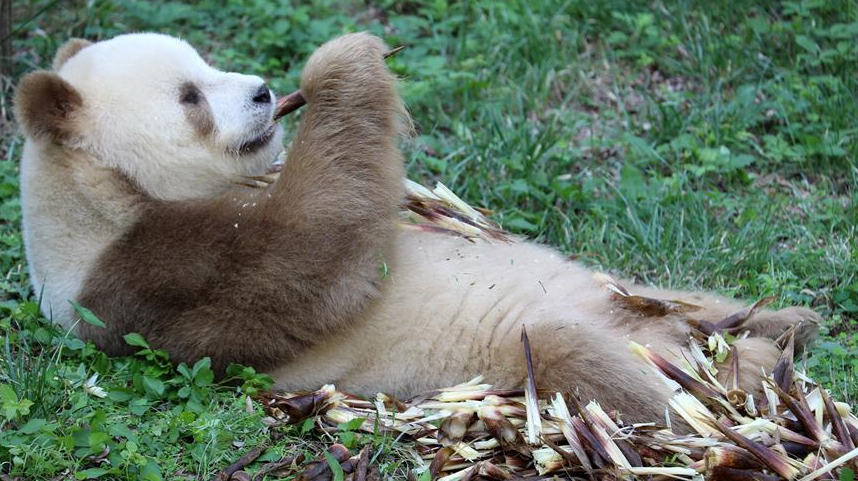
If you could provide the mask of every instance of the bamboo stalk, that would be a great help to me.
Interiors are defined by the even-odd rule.
[[[816,421],[813,415],[806,406],[792,398],[790,395],[775,385],[773,388],[782,402],[786,405],[802,426],[813,438],[821,444],[827,443],[830,439],[828,435]]]
[[[645,347],[632,341],[629,345],[633,352],[649,362],[653,366],[670,379],[676,382],[686,390],[700,397],[707,398],[719,398],[720,394],[710,387],[698,381],[662,357]]]
[[[717,467],[721,467],[741,469],[756,469],[761,467],[759,460],[746,450],[735,446],[724,445],[709,448],[706,452],[704,458],[706,471],[710,472]]]
[[[300,453],[296,455],[287,456],[276,462],[265,464],[254,476],[252,481],[261,481],[267,474],[284,469],[303,463],[305,457],[303,453]]]
[[[237,472],[244,469],[254,461],[270,446],[269,442],[264,443],[255,447],[248,452],[215,476],[211,481],[227,481]]]
[[[298,476],[295,481],[312,481],[326,473],[330,473],[331,469],[324,454],[320,454],[316,459],[310,462]],[[341,444],[332,444],[326,451],[339,463],[343,463],[348,460],[350,455],[348,449]]]
[[[787,480],[793,480],[799,475],[799,471],[788,463],[783,457],[770,449],[760,444],[754,442],[734,431],[729,427],[720,422],[715,422],[715,427],[729,439],[739,446],[745,449],[771,469]]]
[[[542,431],[542,424],[537,402],[537,394],[530,342],[527,335],[525,326],[522,324],[521,336],[521,340],[524,346],[525,358],[528,376],[525,387],[525,403],[527,418],[527,442],[531,445],[537,445]]]
[[[827,414],[829,419],[832,424],[832,429],[839,442],[844,445],[846,451],[850,451],[856,448],[841,415],[835,406],[830,397],[826,389],[820,388],[820,390]]]
[[[774,368],[772,374],[775,383],[779,388],[785,392],[789,392],[793,383],[794,363],[794,338],[795,330],[791,329],[788,338],[786,348],[782,351],[781,355]]]
[[[830,462],[825,466],[810,473],[800,479],[799,481],[811,481],[827,473],[829,473],[836,468],[852,460],[858,458],[858,448],[857,448]]]

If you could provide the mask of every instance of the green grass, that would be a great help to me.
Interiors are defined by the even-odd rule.
[[[839,399],[858,400],[858,80],[853,73],[858,57],[858,5],[846,0],[700,2],[558,1],[492,0],[347,3],[328,1],[201,0],[192,4],[130,1],[73,3],[41,0],[15,4],[15,71],[0,88],[0,109],[9,112],[12,85],[25,71],[49,65],[54,50],[72,35],[98,39],[133,30],[156,30],[186,37],[219,67],[262,74],[281,94],[295,90],[301,63],[322,41],[344,32],[366,28],[408,48],[389,63],[404,80],[401,88],[420,133],[406,148],[410,176],[425,183],[442,180],[472,204],[490,207],[507,228],[553,245],[591,265],[664,286],[710,289],[752,300],[775,294],[780,305],[808,304],[826,317],[823,340],[812,350],[807,366]],[[258,412],[246,412],[243,394],[266,386],[266,378],[249,370],[237,370],[238,384],[213,385],[206,364],[175,369],[156,352],[144,349],[137,357],[113,359],[45,324],[28,289],[21,233],[16,167],[23,142],[11,122],[4,122],[0,130],[0,236],[2,360],[0,364],[0,472],[40,480],[60,475],[122,479],[205,479],[269,435]],[[409,463],[390,439],[340,433],[355,446],[371,442],[388,477]],[[301,449],[311,449],[313,440],[296,427],[284,434]],[[96,372],[107,397],[88,394],[83,384]],[[277,457],[288,442],[265,456]]]

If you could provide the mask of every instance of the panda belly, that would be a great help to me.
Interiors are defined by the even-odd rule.
[[[88,162],[70,153],[58,159],[56,154],[44,152],[51,149],[27,143],[22,156],[21,173],[21,192],[23,216],[23,232],[31,281],[45,317],[68,329],[73,328],[77,317],[69,301],[77,298],[88,274],[105,248],[121,235],[135,216],[134,208],[115,192],[117,187],[99,177],[100,171],[91,171],[86,181],[90,184],[87,190],[78,188],[74,172],[66,166]],[[46,161],[54,164],[48,168]]]
[[[594,280],[590,271],[574,263],[566,261],[557,251],[524,242],[511,244],[476,242],[434,234],[406,231],[398,234],[390,276],[385,281],[382,298],[354,327],[309,350],[270,373],[280,388],[291,390],[315,389],[321,384],[333,382],[346,391],[367,395],[382,391],[401,396],[409,396],[422,391],[461,382],[483,373],[489,381],[512,385],[519,381],[524,363],[520,348],[521,326],[544,322],[573,322],[577,319],[603,319],[606,294]]]

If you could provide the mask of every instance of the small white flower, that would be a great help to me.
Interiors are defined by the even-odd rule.
[[[101,398],[107,397],[107,392],[102,388],[95,385],[98,379],[98,373],[94,373],[90,378],[86,380],[83,387],[86,392],[91,395]]]

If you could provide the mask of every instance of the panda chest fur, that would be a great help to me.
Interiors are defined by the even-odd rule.
[[[23,216],[23,231],[31,280],[45,315],[66,328],[71,328],[75,317],[70,300],[76,299],[88,274],[96,263],[98,256],[130,226],[136,217],[136,210],[131,201],[129,188],[115,173],[96,169],[86,169],[89,159],[73,152],[44,152],[55,148],[28,142],[23,153],[21,171],[21,189]],[[52,162],[54,168],[45,168],[44,162]]]

